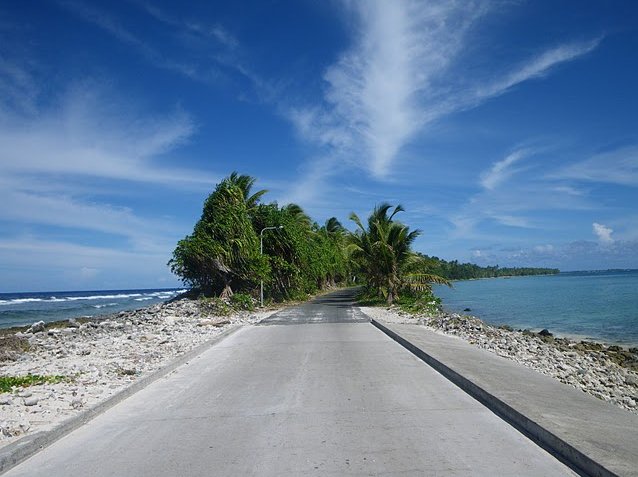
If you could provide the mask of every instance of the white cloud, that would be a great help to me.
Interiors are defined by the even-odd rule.
[[[469,31],[479,20],[499,5],[491,2],[434,1],[430,2],[373,0],[362,2],[348,2],[354,33],[353,43],[325,73],[327,85],[323,103],[304,108],[290,107],[288,116],[304,138],[326,148],[328,152],[367,170],[375,177],[387,178],[403,146],[407,144],[429,124],[449,114],[476,106],[487,99],[506,93],[515,85],[544,75],[557,65],[573,60],[595,49],[600,40],[560,45],[549,49],[496,78],[491,78],[472,84],[459,80],[456,62],[469,41]]]
[[[88,81],[71,88],[59,98],[48,98],[38,110],[31,112],[18,108],[0,111],[0,204],[0,222],[23,226],[61,227],[125,238],[127,250],[139,250],[147,246],[150,250],[167,249],[167,243],[183,233],[179,226],[167,218],[145,217],[132,208],[113,205],[114,196],[131,192],[130,184],[137,182],[157,186],[205,191],[218,180],[216,176],[207,172],[159,165],[158,158],[165,159],[194,134],[195,128],[189,116],[180,110],[161,115],[150,115],[138,110],[130,99],[125,102],[102,84]]]
[[[502,78],[482,87],[478,88],[475,92],[475,96],[477,100],[488,98],[500,95],[508,91],[514,86],[526,81],[546,75],[552,69],[558,65],[573,60],[589,53],[599,46],[602,38],[598,38],[590,41],[564,44],[548,50],[522,64],[520,67],[507,74]]]
[[[484,265],[491,265],[533,267],[545,267],[558,268],[564,271],[573,270],[589,270],[619,268],[638,268],[638,241],[623,241],[617,240],[610,244],[603,244],[592,241],[577,241],[564,243],[539,245],[515,244],[505,247],[491,247],[490,251],[486,251],[489,244],[484,248],[473,247],[467,255],[467,259],[476,263]],[[475,250],[480,250],[481,254],[476,254]]]
[[[490,169],[481,174],[480,184],[485,188],[491,190],[517,172],[518,171],[510,166],[518,162],[530,154],[528,150],[521,149],[513,152],[504,159],[494,163]]]
[[[214,77],[210,72],[203,72],[195,65],[172,59],[164,55],[160,50],[153,47],[150,43],[143,40],[133,33],[114,17],[107,12],[96,7],[80,1],[70,0],[57,0],[58,4],[73,13],[86,22],[94,24],[121,42],[130,46],[152,65],[159,68],[173,71],[189,78],[201,81],[208,81]]]
[[[520,228],[541,228],[546,226],[546,216],[545,211],[591,211],[601,207],[584,196],[557,189],[550,184],[533,175],[528,175],[522,180],[516,182],[515,186],[491,189],[485,189],[474,195],[456,211],[449,212],[448,215],[455,229],[452,235],[456,238],[466,238],[471,237],[475,239],[484,238],[492,240],[499,240],[497,235],[488,237],[478,231],[481,224],[487,221],[494,221],[503,225]]]
[[[614,243],[614,239],[612,237],[613,229],[602,224],[594,222],[592,225],[594,234],[597,236],[598,241],[602,244],[610,244]]]
[[[528,218],[519,216],[494,214],[490,217],[495,220],[501,224],[513,227],[526,228],[533,228]]]
[[[570,179],[590,182],[609,183],[637,187],[638,185],[638,146],[632,145],[607,152],[595,155],[583,161],[577,162],[552,173],[548,178],[557,179]]]
[[[130,208],[116,207],[107,204],[89,203],[77,198],[56,194],[41,194],[34,192],[25,192],[2,188],[0,192],[0,202],[4,205],[0,210],[0,220],[10,221],[14,223],[20,223],[46,225],[86,230],[119,236],[127,237],[135,248],[139,248],[139,243],[158,242],[157,237],[175,237],[174,225],[166,220],[151,219],[138,217]]]
[[[539,254],[551,254],[555,251],[555,247],[554,246],[550,244],[545,244],[547,245],[538,245],[533,247],[533,251]]]
[[[87,82],[71,88],[58,102],[53,101],[54,106],[43,108],[33,115],[15,112],[0,114],[0,171],[5,176],[15,176],[51,174],[81,177],[81,176],[176,185],[181,183],[210,184],[216,177],[197,171],[158,166],[153,163],[155,157],[166,154],[188,141],[195,131],[194,123],[187,114],[180,110],[164,115],[149,116],[135,110],[130,101],[126,104],[101,84]]]
[[[35,102],[38,91],[36,84],[29,72],[21,65],[0,55],[0,113],[15,109],[25,112],[32,113],[35,109]]]
[[[166,265],[172,249],[167,245],[164,249],[131,251],[95,246],[78,245],[66,242],[39,239],[29,236],[0,238],[0,288],[4,290],[42,290],[63,289],[134,288],[156,283],[159,279],[163,279],[169,284],[176,284],[177,280],[170,273]]]

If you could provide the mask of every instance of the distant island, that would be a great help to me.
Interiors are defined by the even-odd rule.
[[[560,273],[560,269],[550,268],[524,267],[499,267],[499,265],[483,267],[470,263],[460,263],[456,260],[448,261],[437,257],[433,257],[417,252],[427,262],[430,272],[450,280],[459,280],[503,277],[541,275],[554,275]]]

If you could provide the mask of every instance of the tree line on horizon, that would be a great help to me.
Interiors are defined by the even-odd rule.
[[[554,275],[560,273],[560,270],[555,268],[531,267],[500,267],[499,265],[483,267],[472,263],[460,263],[456,260],[448,261],[437,257],[420,254],[427,262],[429,268],[432,272],[449,280],[465,280],[474,279],[541,275]]]
[[[412,251],[413,242],[421,233],[397,220],[396,215],[404,210],[400,205],[394,207],[385,203],[376,206],[365,222],[352,212],[349,217],[356,227],[354,231],[349,231],[333,216],[321,226],[311,219],[298,204],[280,205],[276,202],[262,203],[266,190],[253,191],[256,178],[234,172],[219,183],[205,201],[202,213],[191,234],[179,241],[168,264],[172,272],[196,293],[204,296],[227,298],[239,293],[257,298],[262,279],[267,299],[274,301],[302,298],[319,290],[337,285],[363,285],[367,296],[392,304],[402,297],[431,303],[431,283],[450,285],[449,279],[479,278],[462,274],[478,274],[482,267],[459,265]],[[263,235],[263,250],[259,247]]]

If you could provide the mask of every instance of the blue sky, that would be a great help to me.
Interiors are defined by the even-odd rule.
[[[319,223],[334,215],[347,225],[350,211],[365,215],[382,200],[405,205],[402,221],[423,230],[415,249],[444,258],[505,266],[552,266],[564,269],[638,268],[638,3],[631,1],[540,0],[330,1],[188,2],[188,8],[171,2],[136,0],[108,2],[24,0],[0,5],[0,291],[168,287],[180,283],[165,267],[176,242],[191,231],[206,197],[218,180],[234,170],[258,177],[257,187],[270,190],[265,200],[298,203]]]

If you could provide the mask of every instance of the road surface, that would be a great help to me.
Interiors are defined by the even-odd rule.
[[[181,367],[111,409],[8,472],[6,476],[101,476],[211,476],[402,475],[559,476],[576,474],[371,325],[366,316],[352,305],[352,291],[340,291],[274,315],[260,325],[245,327]]]

